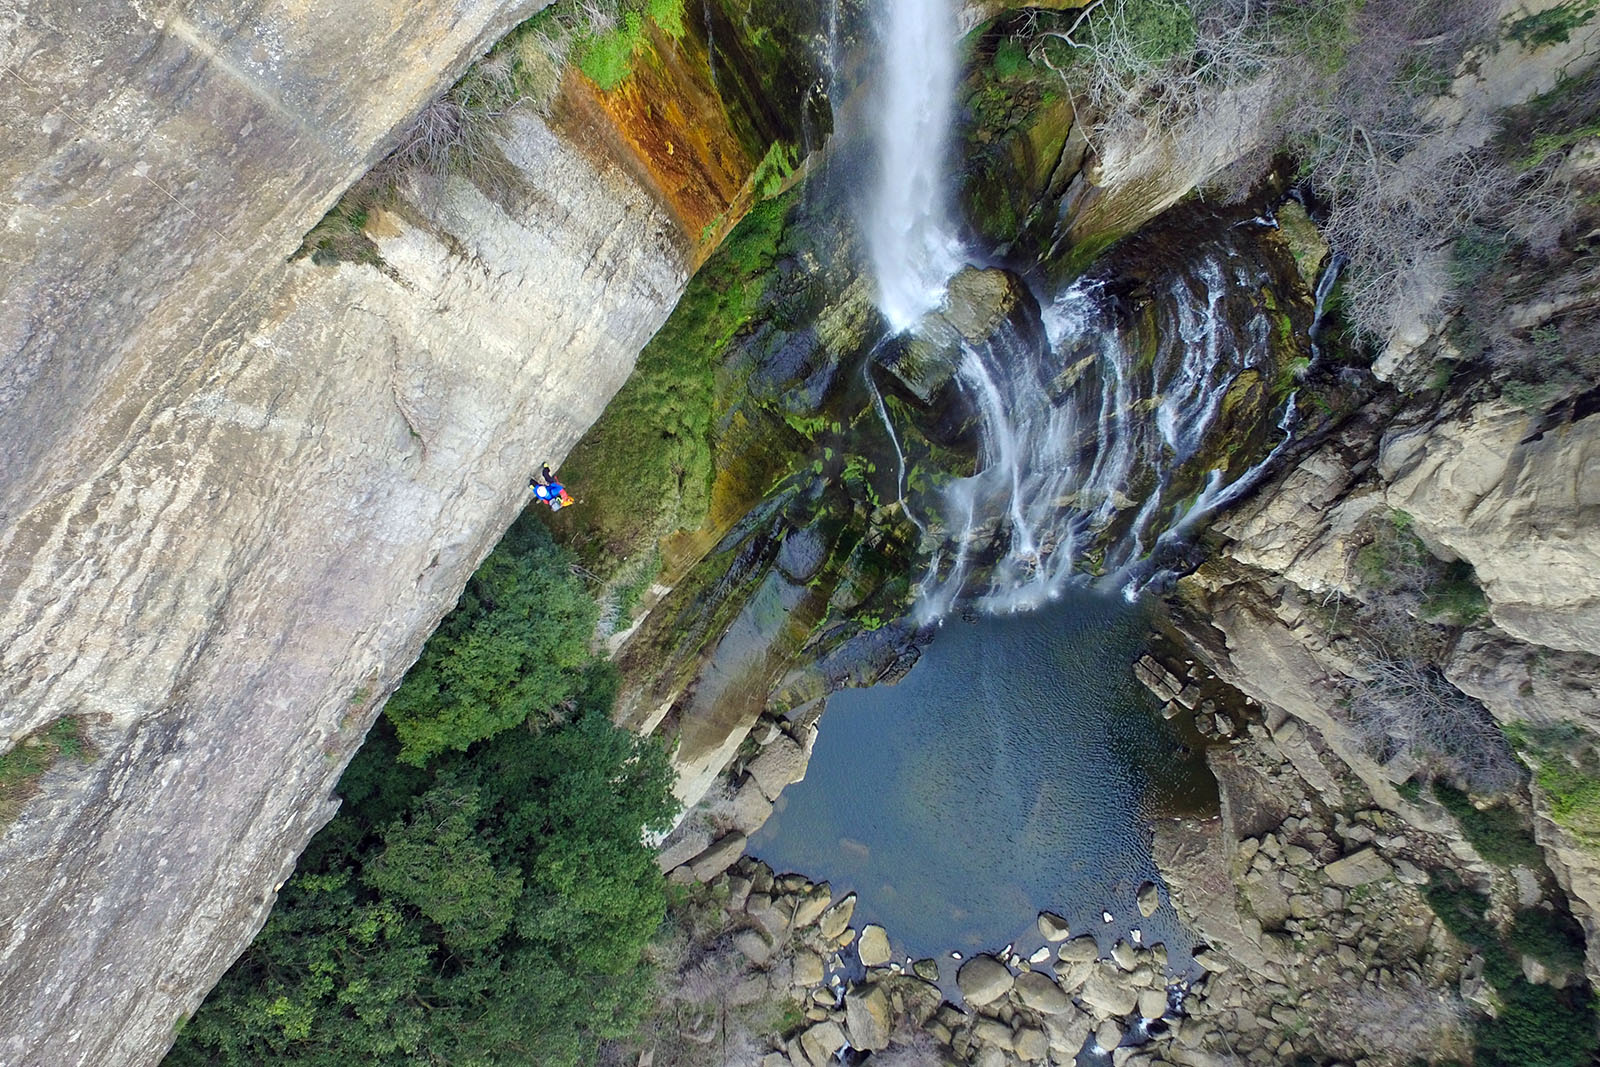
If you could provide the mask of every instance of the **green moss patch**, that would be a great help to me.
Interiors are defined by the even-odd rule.
[[[9,823],[18,813],[26,801],[36,793],[42,776],[63,759],[85,759],[91,751],[83,720],[75,716],[64,716],[26,736],[0,757],[0,824]]]
[[[561,474],[583,503],[554,520],[568,529],[568,539],[589,564],[608,570],[674,530],[698,526],[709,509],[713,471],[713,425],[716,414],[716,373],[723,351],[754,316],[763,288],[762,275],[775,259],[794,193],[755,206],[690,282],[671,317],[641,353],[632,375],[566,460]]]
[[[1551,818],[1575,837],[1589,851],[1600,854],[1600,738],[1572,723],[1552,725],[1518,723],[1507,729],[1508,738],[1524,760],[1533,766],[1535,783],[1545,796]]]

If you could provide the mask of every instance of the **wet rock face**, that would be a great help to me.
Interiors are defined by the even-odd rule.
[[[65,715],[84,717],[96,758],[58,763],[0,843],[0,1063],[149,1064],[262,922],[307,839],[334,811],[329,792],[380,706],[469,575],[525,501],[528,472],[560,458],[602,407],[675,300],[686,278],[688,241],[630,170],[574,137],[519,114],[505,130],[503,153],[521,171],[521,193],[492,200],[458,178],[419,211],[368,220],[385,268],[285,261],[303,233],[378,152],[391,124],[449,82],[465,61],[534,4],[381,4],[360,11],[253,8],[246,23],[216,5],[157,25],[126,16],[127,41],[65,4],[31,3],[25,21],[38,56],[3,158],[33,162],[29,172],[8,171],[25,223],[0,238],[10,274],[0,385],[0,633],[0,745]],[[60,124],[66,100],[98,123],[90,135]],[[144,180],[148,176],[182,197],[182,211]]]

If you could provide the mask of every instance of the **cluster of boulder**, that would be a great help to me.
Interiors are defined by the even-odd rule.
[[[1063,922],[1051,915],[1040,916],[1041,933],[1062,943],[1048,957],[1049,970],[1016,957],[977,956],[963,963],[956,979],[969,1014],[944,1004],[927,1027],[962,1062],[991,1067],[1020,1063],[1081,1064],[1104,1056],[1117,1067],[1156,1067],[1170,1062],[1161,1052],[1184,1005],[1203,993],[1206,977],[1171,979],[1165,946],[1136,946],[1120,939],[1107,957],[1103,955],[1094,937],[1083,935],[1070,938]]]
[[[673,883],[711,882],[743,855],[749,836],[766,823],[783,788],[804,778],[816,737],[815,714],[810,720],[791,725],[798,737],[770,717],[759,718],[744,742],[749,753],[729,768],[727,783],[720,791],[714,789],[662,843],[657,862]]]
[[[1465,1035],[1459,1005],[1470,981],[1467,950],[1438,921],[1422,892],[1432,870],[1447,866],[1489,883],[1495,876],[1442,820],[1425,826],[1377,805],[1316,730],[1282,714],[1219,698],[1211,709],[1196,701],[1196,727],[1221,743],[1207,750],[1222,802],[1218,818],[1157,824],[1155,856],[1181,915],[1212,948],[1195,956],[1209,974],[1206,996],[1188,1003],[1170,1057],[1185,1067],[1284,1064],[1306,1056],[1347,1067],[1409,1062],[1445,1052]],[[1201,667],[1170,663],[1141,668],[1140,678],[1180,697],[1212,683]],[[1390,1025],[1399,1017],[1411,1020],[1409,1028]]]
[[[882,925],[855,923],[857,897],[851,892],[835,899],[830,886],[794,874],[778,875],[760,861],[744,858],[718,876],[708,892],[722,910],[726,938],[742,957],[746,975],[734,988],[734,999],[745,1004],[761,999],[789,1002],[791,1026],[770,1036],[760,1067],[826,1067],[845,1052],[877,1054],[914,1048],[927,1062],[998,1067],[1016,1064],[1072,1065],[1107,1062],[1119,1067],[1157,1067],[1183,1061],[1164,1058],[1159,1050],[1177,1031],[1181,1013],[1203,996],[1207,975],[1171,977],[1167,950],[1163,945],[1139,946],[1120,939],[1107,954],[1089,934],[1073,936],[1065,921],[1049,913],[1038,916],[1046,947],[1026,959],[1009,951],[961,960],[954,987],[942,986],[938,960],[897,959]],[[1160,903],[1158,888],[1147,884],[1138,894],[1137,907],[1148,917]]]
[[[660,861],[675,882],[710,882],[745,972],[734,998],[786,1004],[785,1025],[766,1036],[760,1067],[825,1067],[849,1051],[857,1062],[903,1056],[894,1063],[1103,1067],[1263,1067],[1309,1057],[1341,1067],[1380,1067],[1412,1054],[1380,1020],[1407,1014],[1423,1059],[1464,1039],[1462,1000],[1489,1008],[1472,954],[1439,923],[1422,892],[1431,871],[1446,867],[1490,888],[1506,908],[1542,903],[1541,874],[1499,871],[1481,861],[1448,819],[1413,805],[1379,804],[1314,726],[1248,700],[1194,662],[1145,657],[1137,674],[1165,703],[1168,717],[1188,716],[1213,743],[1206,755],[1220,792],[1219,816],[1158,821],[1155,854],[1174,907],[1202,942],[1191,956],[1172,957],[1162,944],[1143,945],[1136,927],[1105,951],[1099,940],[1048,912],[1037,917],[1043,947],[1025,956],[1006,950],[961,960],[952,984],[934,959],[897,958],[882,926],[856,924],[856,898],[741,856],[748,836],[765,820],[783,787],[803,776],[809,746],[779,723],[762,719],[732,770],[732,784],[665,842]],[[1146,918],[1164,903],[1161,889],[1147,882],[1134,902]]]

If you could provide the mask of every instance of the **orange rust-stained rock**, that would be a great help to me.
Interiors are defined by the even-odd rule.
[[[675,41],[651,25],[639,52],[633,58],[633,72],[614,91],[604,91],[576,70],[569,72],[558,102],[558,121],[565,127],[582,127],[609,140],[612,157],[626,159],[680,226],[686,239],[696,249],[695,262],[702,260],[749,205],[746,184],[757,163],[736,136],[723,101],[712,82],[706,43],[692,32]]]

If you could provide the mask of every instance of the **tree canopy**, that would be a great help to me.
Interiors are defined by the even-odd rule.
[[[570,573],[573,557],[553,542],[547,530],[526,514],[510,530],[468,583],[455,610],[446,617],[384,710],[401,742],[400,760],[420,766],[443,751],[459,750],[572,698],[579,685],[597,613],[593,602]]]
[[[480,1067],[574,1064],[588,1059],[600,1040],[628,1033],[649,1000],[650,973],[640,959],[665,914],[664,883],[643,834],[667,826],[674,810],[670,769],[661,746],[616,728],[608,718],[617,683],[609,664],[588,660],[586,640],[593,612],[564,555],[532,521],[523,520],[484,565],[399,692],[408,694],[400,712],[379,723],[340,781],[345,808],[311,843],[259,936],[183,1029],[167,1063],[323,1067],[400,1063]]]

